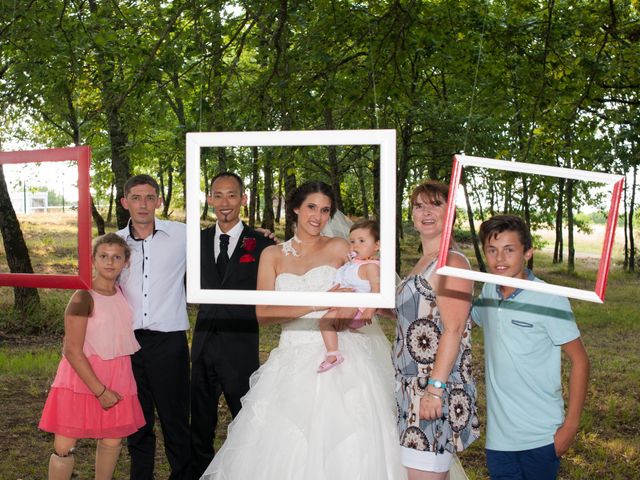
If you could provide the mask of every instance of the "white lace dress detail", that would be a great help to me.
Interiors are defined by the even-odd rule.
[[[298,257],[299,255],[297,251],[293,246],[292,244],[293,238],[290,239],[281,244],[281,248],[284,255],[287,256],[291,255],[295,257]]]

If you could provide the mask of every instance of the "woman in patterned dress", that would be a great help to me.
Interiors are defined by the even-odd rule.
[[[448,185],[428,180],[415,188],[410,198],[413,223],[420,236],[422,247],[422,256],[406,278],[398,285],[396,306],[397,320],[397,333],[392,357],[396,373],[396,397],[398,404],[398,421],[403,464],[408,468],[409,480],[446,479],[453,462],[455,453],[463,450],[479,436],[479,426],[476,411],[476,389],[471,370],[471,327],[470,312],[474,284],[468,280],[435,274],[435,270],[447,207]],[[459,268],[469,268],[468,259],[460,252],[452,248],[447,255],[447,265]]]

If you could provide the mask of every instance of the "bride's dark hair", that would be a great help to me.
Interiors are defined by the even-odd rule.
[[[320,193],[328,197],[331,201],[331,208],[330,215],[332,218],[336,211],[336,203],[333,190],[327,183],[320,181],[310,181],[300,185],[289,194],[286,200],[286,214],[296,222],[297,222],[297,215],[294,211],[294,209],[298,209],[309,195],[315,193]]]

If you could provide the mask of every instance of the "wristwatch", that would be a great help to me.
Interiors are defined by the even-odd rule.
[[[434,386],[436,388],[440,388],[445,389],[446,387],[446,382],[443,382],[439,380],[433,379],[430,378],[427,384],[430,385]]]

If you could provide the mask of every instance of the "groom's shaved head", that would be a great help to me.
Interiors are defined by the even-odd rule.
[[[213,185],[216,180],[222,177],[230,177],[235,179],[238,183],[240,190],[241,194],[244,190],[243,181],[241,177],[237,174],[233,172],[228,171],[224,171],[219,173],[215,175],[211,181],[211,189],[213,189]]]

